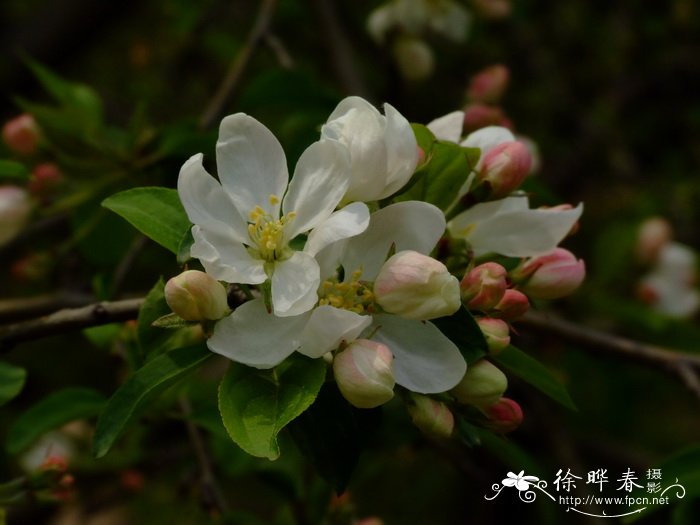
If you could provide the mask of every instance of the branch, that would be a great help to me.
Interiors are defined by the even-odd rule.
[[[254,52],[266,34],[276,6],[276,0],[263,0],[259,9],[255,23],[250,32],[246,42],[235,58],[215,94],[204,111],[198,125],[203,129],[209,128],[221,113],[224,107],[235,91]]]
[[[0,353],[5,353],[21,342],[37,339],[70,331],[122,321],[135,319],[144,301],[143,297],[118,301],[97,303],[78,308],[60,310],[43,317],[0,327]]]
[[[95,301],[93,294],[65,291],[56,293],[46,294],[30,297],[25,297],[0,300],[0,323],[8,323],[28,319],[47,314],[63,308],[73,308],[91,303]]]
[[[522,322],[538,331],[555,335],[600,355],[615,356],[631,359],[649,365],[660,366],[679,377],[691,392],[700,400],[700,380],[697,375],[700,370],[700,355],[681,352],[658,346],[644,343],[609,334],[546,314],[538,312],[530,311],[523,317]]]

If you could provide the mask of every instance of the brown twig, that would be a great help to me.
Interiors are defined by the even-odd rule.
[[[93,295],[84,293],[66,291],[30,297],[24,297],[0,300],[0,323],[9,323],[32,318],[50,313],[63,308],[72,308],[92,303],[95,299]]]
[[[0,353],[7,352],[19,343],[80,329],[133,319],[137,317],[139,309],[144,301],[143,297],[111,302],[100,302],[77,308],[63,309],[39,318],[8,325],[0,328]]]
[[[236,56],[216,92],[203,112],[198,125],[203,129],[207,129],[220,115],[224,107],[235,91],[246,68],[252,57],[254,52],[266,34],[276,7],[276,0],[263,0],[261,4],[254,24],[243,47]]]
[[[524,324],[544,333],[549,333],[576,344],[590,351],[600,355],[623,357],[649,365],[660,366],[669,372],[677,375],[694,395],[700,400],[700,380],[697,375],[700,370],[700,354],[690,354],[636,341],[613,335],[558,318],[552,315],[539,312],[529,311],[522,320]]]

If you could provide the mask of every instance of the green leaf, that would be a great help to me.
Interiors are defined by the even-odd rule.
[[[425,156],[425,160],[429,160],[432,148],[436,141],[434,134],[424,125],[416,123],[411,124],[418,145],[423,151]]]
[[[322,359],[310,359],[295,353],[275,368],[270,370],[259,370],[233,362],[219,386],[219,407],[224,425],[232,440],[245,451],[254,456],[267,458],[274,461],[280,453],[276,436],[284,427],[308,408],[316,398],[325,378],[326,366]]]
[[[452,341],[459,349],[468,364],[472,364],[485,356],[488,352],[488,346],[481,330],[472,315],[464,308],[460,308],[453,316],[439,318],[431,321],[438,327],[442,333]]]
[[[467,150],[456,144],[441,141],[437,141],[433,144],[428,162],[418,169],[414,175],[415,183],[409,190],[402,194],[398,200],[422,200],[433,204],[445,211],[454,201],[456,193],[464,183],[472,170],[472,164]]]
[[[93,455],[98,458],[104,456],[122,433],[129,422],[136,413],[144,408],[148,402],[164,390],[194,371],[213,355],[204,344],[175,349],[165,354],[159,355],[133,374],[113,395],[102,412],[97,423],[93,444]]]
[[[337,493],[341,493],[345,490],[359,458],[362,443],[357,411],[352,408],[340,393],[335,382],[325,383],[312,406],[289,424],[289,429],[294,440],[300,450],[311,462],[322,477],[332,484]]]
[[[15,181],[27,181],[29,178],[30,171],[25,165],[19,162],[7,160],[0,160],[0,178],[5,179],[11,179]]]
[[[175,313],[171,313],[160,317],[154,321],[153,320],[152,326],[159,328],[170,329],[175,329],[189,326],[193,326],[199,323],[196,321],[188,321],[182,318]]]
[[[576,406],[562,383],[541,363],[512,345],[491,358],[515,375],[519,377],[562,405],[572,410],[577,410]]]
[[[26,377],[26,370],[8,363],[0,361],[0,406],[4,405],[20,393],[25,383]]]
[[[182,240],[190,226],[190,222],[180,201],[176,190],[159,187],[142,187],[127,190],[111,196],[104,200],[102,205],[116,213],[126,220],[141,232],[173,253],[177,255]]]
[[[164,294],[164,281],[161,277],[147,295],[143,304],[139,312],[137,323],[137,336],[138,342],[144,356],[153,352],[164,345],[170,337],[172,333],[153,326],[153,323],[160,318],[171,313],[170,307],[167,304]]]
[[[187,263],[191,258],[191,248],[194,243],[194,239],[191,232],[191,228],[188,228],[181,240],[178,246],[177,257],[177,264],[183,265]]]
[[[9,429],[6,446],[8,453],[15,454],[25,449],[44,434],[69,422],[80,419],[96,416],[104,406],[106,399],[102,394],[92,389],[84,388],[68,388],[52,394],[33,406],[19,417]]]

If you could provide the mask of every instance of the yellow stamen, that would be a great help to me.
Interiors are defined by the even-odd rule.
[[[339,282],[335,279],[326,280],[321,284],[319,305],[329,305],[334,307],[351,311],[360,314],[369,314],[376,310],[374,295],[369,284],[360,281],[361,271],[357,270],[351,274],[350,281],[344,282]]]

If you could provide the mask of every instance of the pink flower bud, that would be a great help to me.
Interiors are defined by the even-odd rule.
[[[532,159],[528,148],[522,143],[518,141],[500,143],[487,152],[483,159],[482,167],[476,177],[481,181],[488,184],[491,189],[491,199],[497,199],[505,197],[518,187],[529,173]]]
[[[16,236],[24,227],[30,215],[32,208],[32,204],[28,194],[24,189],[16,186],[5,185],[0,187],[0,246],[4,245]]]
[[[549,254],[530,259],[522,265],[521,273],[530,276],[521,287],[522,291],[532,298],[541,299],[556,299],[570,294],[580,286],[585,276],[585,265],[583,260],[579,260],[570,252],[562,248],[557,248]]]
[[[482,70],[471,78],[467,94],[468,98],[473,102],[494,103],[501,98],[507,87],[509,79],[509,70],[504,66],[500,64],[496,64]]]
[[[460,284],[461,298],[465,305],[468,309],[486,311],[490,310],[500,302],[506,292],[507,284],[506,280],[507,272],[504,267],[497,263],[489,262],[475,267],[464,276]]]
[[[510,321],[515,320],[521,317],[526,313],[530,306],[529,301],[526,295],[519,291],[514,289],[508,289],[499,303],[493,308],[492,316]]]
[[[464,121],[463,132],[466,134],[481,128],[493,125],[512,128],[512,124],[500,108],[476,103],[467,105],[464,109]]]
[[[3,140],[12,151],[21,155],[29,155],[35,152],[38,146],[39,138],[39,129],[33,117],[29,114],[22,114],[6,122],[2,130],[2,134]]]
[[[414,251],[401,251],[389,258],[382,267],[374,283],[374,292],[377,303],[387,312],[411,319],[424,320],[450,315],[458,310],[461,304],[458,278],[451,275],[444,264],[432,258]]]
[[[393,372],[393,355],[388,347],[380,343],[360,338],[352,343],[335,357],[333,361],[333,370],[336,382],[343,396],[353,405],[359,408],[373,408],[388,402],[394,395],[393,390],[395,383]]]
[[[637,255],[640,261],[649,263],[655,261],[658,257],[663,246],[671,242],[673,232],[671,224],[665,219],[661,217],[652,217],[641,224],[638,231],[636,250]]]
[[[411,394],[411,401],[407,407],[413,422],[421,431],[429,435],[433,435],[446,438],[451,436],[454,428],[454,416],[447,406],[443,403],[427,396],[416,394]]]
[[[188,321],[217,320],[225,316],[229,311],[226,290],[223,285],[204,272],[193,270],[188,270],[171,279],[166,283],[164,292],[166,301],[175,314]]]
[[[50,192],[62,182],[63,178],[63,174],[56,164],[48,162],[39,164],[33,170],[31,179],[28,188],[33,194],[42,196]]]
[[[495,355],[504,349],[510,344],[509,327],[507,323],[501,319],[487,317],[483,317],[476,320],[487,342],[489,351]]]
[[[501,398],[499,401],[487,408],[485,412],[490,420],[488,426],[495,431],[506,433],[514,430],[523,422],[523,413],[519,404],[514,400],[507,398]]]
[[[450,392],[460,403],[474,405],[478,407],[487,407],[496,403],[502,396],[508,386],[508,382],[504,373],[494,365],[487,360],[483,359],[474,364],[469,366],[465,375],[458,385],[453,388]]]

